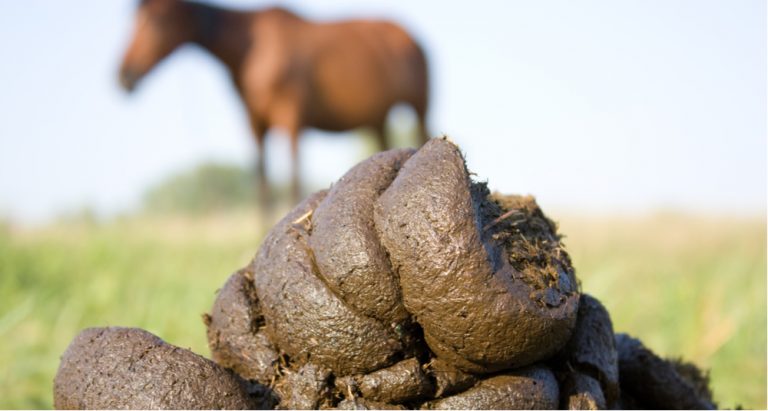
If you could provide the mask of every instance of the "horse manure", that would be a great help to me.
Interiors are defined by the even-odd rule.
[[[640,341],[625,334],[619,334],[615,337],[618,354],[621,390],[622,398],[625,394],[630,399],[626,402],[638,408],[697,409],[714,409],[715,405],[712,400],[707,380],[695,366],[662,359],[645,347]]]
[[[561,386],[561,408],[572,410],[599,410],[608,408],[602,389],[599,382],[593,378],[585,374],[578,372],[569,373]]]
[[[424,372],[420,363],[416,358],[410,358],[387,368],[357,378],[357,387],[364,398],[380,402],[396,404],[423,400],[431,397],[434,389],[433,383]]]
[[[207,328],[207,337],[213,360],[221,366],[231,369],[244,378],[250,380],[271,381],[276,375],[278,354],[263,331],[264,319],[254,290],[252,272],[247,268],[235,273],[230,277],[220,291],[210,314],[205,317]]]
[[[63,355],[54,382],[54,408],[61,409],[247,409],[262,408],[262,399],[248,395],[248,383],[231,371],[189,351],[166,343],[154,335],[140,329],[111,327],[107,328],[90,328],[83,331],[73,340]]]
[[[396,405],[372,401],[359,398],[354,399],[343,399],[336,407],[328,409],[349,410],[405,410],[406,408],[401,405]]]
[[[280,399],[279,409],[317,409],[322,404],[327,404],[330,400],[331,393],[329,384],[330,370],[312,363],[308,363],[295,371],[291,370],[287,370],[284,376],[275,387],[275,392]]]
[[[662,360],[630,336],[615,335],[607,309],[596,299],[580,292],[574,269],[553,222],[541,210],[533,197],[491,193],[485,183],[473,181],[458,147],[446,138],[429,140],[420,150],[393,150],[377,154],[355,166],[329,189],[313,194],[297,206],[269,232],[252,262],[227,280],[205,320],[209,345],[215,364],[137,329],[85,330],[64,354],[54,388],[58,408],[227,408],[260,407],[291,409],[474,409],[552,408],[589,409],[649,407],[654,408],[714,408],[706,376],[692,364]],[[149,389],[137,383],[150,381]]]
[[[473,386],[477,381],[477,377],[471,374],[462,371],[454,367],[449,363],[439,358],[434,358],[426,365],[430,376],[435,380],[436,389],[435,398],[439,398],[459,392],[463,391]]]
[[[609,314],[603,305],[595,298],[586,294],[582,294],[580,300],[576,326],[570,340],[564,348],[561,363],[566,363],[572,369],[591,377],[599,383],[600,396],[609,407],[613,407],[619,396],[619,373],[618,356],[615,346],[614,332]]]
[[[425,403],[421,409],[557,409],[559,398],[559,387],[554,375],[548,368],[541,366],[532,366],[506,372],[480,381],[476,386],[458,394],[442,399]]]

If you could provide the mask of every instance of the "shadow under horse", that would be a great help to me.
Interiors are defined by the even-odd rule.
[[[390,148],[384,128],[390,108],[399,103],[405,103],[413,107],[417,116],[421,145],[427,140],[426,119],[429,89],[427,62],[423,50],[407,32],[397,25],[387,21],[353,20],[324,23],[310,22],[283,8],[248,11],[234,11],[200,3],[178,0],[141,0],[136,14],[133,37],[125,53],[120,70],[120,83],[129,93],[153,67],[184,43],[194,43],[207,50],[225,65],[247,111],[258,152],[256,173],[263,205],[270,205],[270,190],[267,182],[264,144],[267,131],[273,127],[282,129],[290,137],[293,202],[300,199],[299,138],[302,129],[309,127],[327,131],[344,131],[365,127],[374,130],[380,151]]]

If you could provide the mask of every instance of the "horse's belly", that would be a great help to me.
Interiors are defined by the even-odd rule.
[[[366,126],[379,126],[384,122],[391,106],[390,102],[380,101],[366,101],[361,99],[356,105],[354,101],[336,102],[330,102],[319,105],[310,105],[307,117],[310,126],[328,131],[343,131]]]
[[[307,108],[311,118],[317,127],[330,130],[341,130],[370,125],[376,126],[383,122],[391,106],[404,97],[399,95],[404,78],[397,68],[399,64],[388,61],[392,58],[367,48],[352,45],[344,48],[340,47],[320,57],[312,67],[312,85]]]

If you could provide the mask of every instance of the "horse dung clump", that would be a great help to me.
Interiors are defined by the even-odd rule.
[[[631,336],[615,335],[608,311],[597,299],[580,292],[574,269],[553,223],[543,213],[532,197],[491,193],[485,183],[473,181],[457,146],[445,138],[429,140],[420,150],[392,150],[379,153],[355,166],[328,190],[317,192],[298,205],[270,231],[252,262],[227,279],[205,321],[213,363],[137,329],[87,329],[74,340],[63,357],[53,388],[57,408],[269,408],[292,409],[501,409],[714,408],[706,375],[693,365],[660,358]]]

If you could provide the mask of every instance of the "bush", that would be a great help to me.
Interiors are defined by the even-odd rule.
[[[192,169],[172,176],[149,189],[145,194],[143,203],[145,211],[165,213],[169,212],[200,213],[246,207],[255,202],[255,179],[248,169],[237,165],[217,163],[205,163]]]

